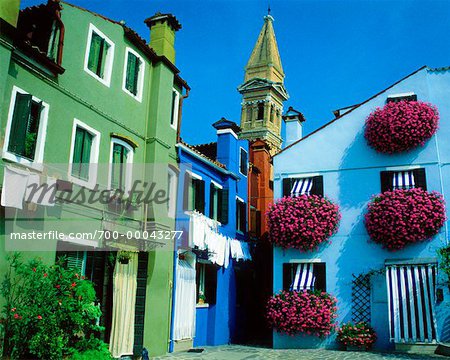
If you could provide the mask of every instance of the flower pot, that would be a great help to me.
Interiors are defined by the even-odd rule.
[[[129,259],[127,258],[121,258],[123,259],[119,259],[119,263],[123,264],[127,264],[129,263]]]

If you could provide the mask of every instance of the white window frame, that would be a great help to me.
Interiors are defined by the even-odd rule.
[[[180,103],[180,93],[177,89],[173,88],[172,91],[172,97],[174,92],[176,94],[176,98],[174,103],[173,106],[173,115],[171,119],[170,120],[170,126],[175,130],[177,130],[178,124],[179,105]]]
[[[108,189],[113,190],[117,190],[112,188],[112,178],[113,156],[113,152],[114,144],[120,145],[124,147],[128,150],[128,155],[126,161],[126,166],[125,189],[125,194],[129,193],[131,189],[132,183],[132,175],[133,165],[134,151],[133,147],[126,142],[118,138],[112,137],[110,147],[109,167],[108,182]]]
[[[123,91],[138,101],[142,102],[143,93],[143,89],[145,73],[145,62],[142,56],[140,56],[137,52],[130,48],[126,46],[125,55],[123,75],[123,82],[122,87]],[[140,60],[141,64],[138,75],[137,90],[137,94],[135,95],[130,92],[126,87],[127,74],[128,56],[129,52],[135,56]]]
[[[242,147],[240,147],[239,150],[239,173],[245,177],[247,177],[248,173],[248,159],[249,161],[248,151]],[[241,151],[244,151],[247,155],[247,162],[246,167],[247,173],[245,174],[241,172]]]
[[[11,128],[13,119],[17,93],[31,95],[31,94],[14,85],[13,87],[5,133],[5,137],[2,154],[2,158],[40,171],[43,169],[43,161],[48,118],[49,110],[49,105],[38,98],[32,95],[32,100],[36,102],[42,102],[43,108],[41,114],[36,145],[34,160],[32,161],[19,155],[9,152],[8,150]]]
[[[107,36],[91,23],[90,22],[88,34],[85,54],[84,71],[106,86],[110,87],[114,56],[115,45]],[[99,77],[98,75],[91,71],[88,67],[89,56],[93,32],[97,33],[100,36],[109,44],[110,48],[107,54],[105,64],[104,78]]]
[[[169,203],[168,204],[168,216],[171,218],[175,218],[176,212],[177,198],[176,194],[178,183],[177,173],[170,167],[168,169],[168,174],[171,181],[169,181],[168,186],[169,195],[168,198]]]
[[[75,118],[73,123],[69,162],[68,179],[75,184],[86,187],[90,189],[94,188],[97,180],[98,164],[100,141],[101,133],[83,122]],[[87,131],[93,135],[90,158],[89,173],[89,180],[87,181],[78,178],[72,175],[73,158],[75,139],[76,131],[77,127],[82,128]]]

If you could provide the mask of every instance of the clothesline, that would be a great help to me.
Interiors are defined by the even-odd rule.
[[[196,211],[190,212],[189,231],[189,244],[191,248],[195,247],[200,250],[207,250],[209,259],[213,263],[226,268],[229,266],[230,256],[237,261],[244,260],[242,261],[252,260],[248,243],[229,237],[219,233],[217,221],[211,219]]]

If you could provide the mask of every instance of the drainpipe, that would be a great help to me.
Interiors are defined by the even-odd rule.
[[[179,143],[181,138],[180,134],[181,128],[182,109],[183,104],[184,100],[188,98],[190,90],[189,88],[186,88],[186,94],[182,96],[181,100],[179,104],[178,115],[177,124],[177,128],[176,143]]]

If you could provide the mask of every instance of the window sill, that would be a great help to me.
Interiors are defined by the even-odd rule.
[[[209,308],[209,304],[207,303],[203,304],[196,304],[196,308]]]
[[[69,174],[68,179],[72,183],[91,190],[94,189],[95,185],[95,181],[88,181],[80,179]]]
[[[110,86],[110,79],[106,79],[102,78],[90,70],[86,67],[84,69],[86,73],[93,77],[95,79],[100,82],[104,85],[109,88]]]
[[[137,101],[141,103],[142,103],[142,94],[139,93],[139,92],[135,95],[131,92],[130,91],[123,87],[122,90],[127,94],[133,98]]]
[[[43,164],[34,162],[15,154],[7,152],[3,152],[2,158],[5,160],[8,160],[14,163],[19,164],[23,166],[40,172],[43,171]]]

